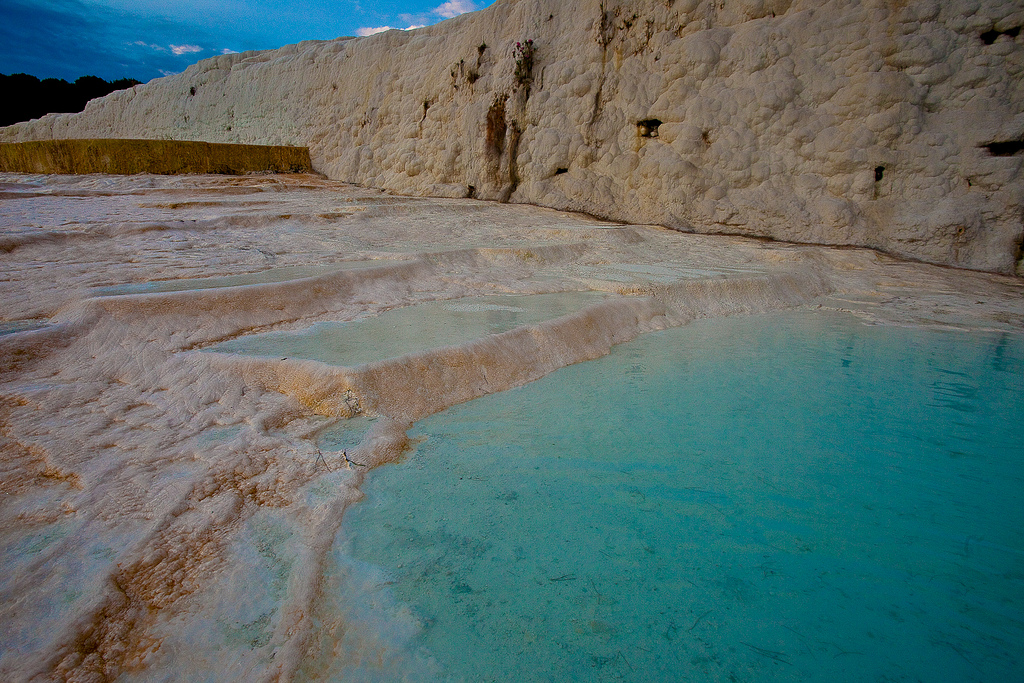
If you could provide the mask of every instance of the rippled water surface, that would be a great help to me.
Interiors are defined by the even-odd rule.
[[[1024,458],[1019,429],[1024,420],[1024,338],[1015,335],[867,326],[842,315],[788,313],[706,321],[646,336],[597,361],[569,367],[528,386],[463,404],[418,423],[412,433],[424,440],[406,462],[370,473],[363,500],[348,511],[335,556],[351,590],[367,591],[366,602],[405,618],[387,637],[386,656],[426,679],[574,681],[607,680],[1024,681]],[[343,672],[350,680],[380,680],[378,664]]]

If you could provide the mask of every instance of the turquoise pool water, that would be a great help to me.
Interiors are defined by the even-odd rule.
[[[335,680],[391,680],[401,675],[411,679],[485,681],[1024,681],[1024,336],[871,326],[842,315],[789,313],[704,321],[642,337],[598,361],[571,366],[522,388],[474,400],[417,423],[411,434],[423,441],[404,463],[375,469],[364,484],[365,498],[346,513],[327,586],[395,615],[404,615],[383,639],[381,662],[332,671]],[[349,618],[369,631],[383,628],[348,598]]]

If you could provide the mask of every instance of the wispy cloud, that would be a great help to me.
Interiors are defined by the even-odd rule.
[[[449,0],[432,10],[433,13],[444,18],[452,18],[468,12],[476,11],[479,8],[470,0]]]
[[[155,44],[151,44],[141,40],[137,40],[130,43],[133,45],[142,47],[146,47],[153,50],[162,52],[166,52],[168,48]]]
[[[386,26],[381,26],[377,27],[361,27],[356,30],[356,35],[365,37],[366,36],[372,35],[394,29],[396,27]],[[398,30],[412,30],[423,27],[425,25],[421,24],[419,25],[411,25],[405,28]]]
[[[361,27],[356,30],[356,36],[367,36],[393,29],[393,27],[389,26],[381,26],[379,27]]]
[[[229,54],[238,54],[238,51],[230,49],[231,48],[224,48],[219,52],[224,55]]]
[[[203,51],[202,47],[195,45],[191,45],[187,44],[183,45],[172,45],[169,46],[171,51],[174,55],[180,55],[193,53],[197,53]]]

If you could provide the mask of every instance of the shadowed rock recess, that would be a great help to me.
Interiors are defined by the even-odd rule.
[[[587,212],[620,221],[659,224],[686,231],[767,237],[789,241],[870,247],[924,261],[1003,273],[1020,273],[1022,219],[1021,141],[1024,137],[1024,10],[1017,1],[982,0],[898,2],[765,0],[718,3],[684,0],[617,1],[498,0],[490,8],[422,29],[293,45],[279,50],[226,55],[200,62],[186,71],[94,101],[80,114],[52,115],[0,131],[5,142],[62,138],[148,138],[309,147],[314,168],[334,179],[411,195],[493,199]]]

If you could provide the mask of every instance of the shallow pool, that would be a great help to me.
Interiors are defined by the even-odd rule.
[[[0,321],[0,336],[15,333],[40,329],[46,326],[46,321],[38,319],[22,320]]]
[[[245,336],[209,347],[209,351],[315,360],[334,365],[352,366],[443,346],[464,343],[489,334],[502,333],[523,325],[534,324],[575,312],[607,298],[605,293],[585,291],[527,295],[494,295],[435,301],[394,309],[377,316],[372,316],[353,321],[331,321],[318,323],[297,332],[272,332]]]
[[[871,326],[842,315],[787,313],[704,321],[642,337],[598,361],[571,366],[522,388],[471,401],[419,422],[412,433],[423,441],[406,461],[370,472],[363,501],[349,509],[339,536],[325,600],[344,604],[357,633],[377,632],[378,659],[364,657],[345,669],[317,663],[319,674],[335,680],[429,679],[479,681],[832,680],[1021,681],[1024,672],[1024,451],[1019,434],[1024,414],[1024,336]],[[365,637],[343,640],[339,656],[365,645]]]

